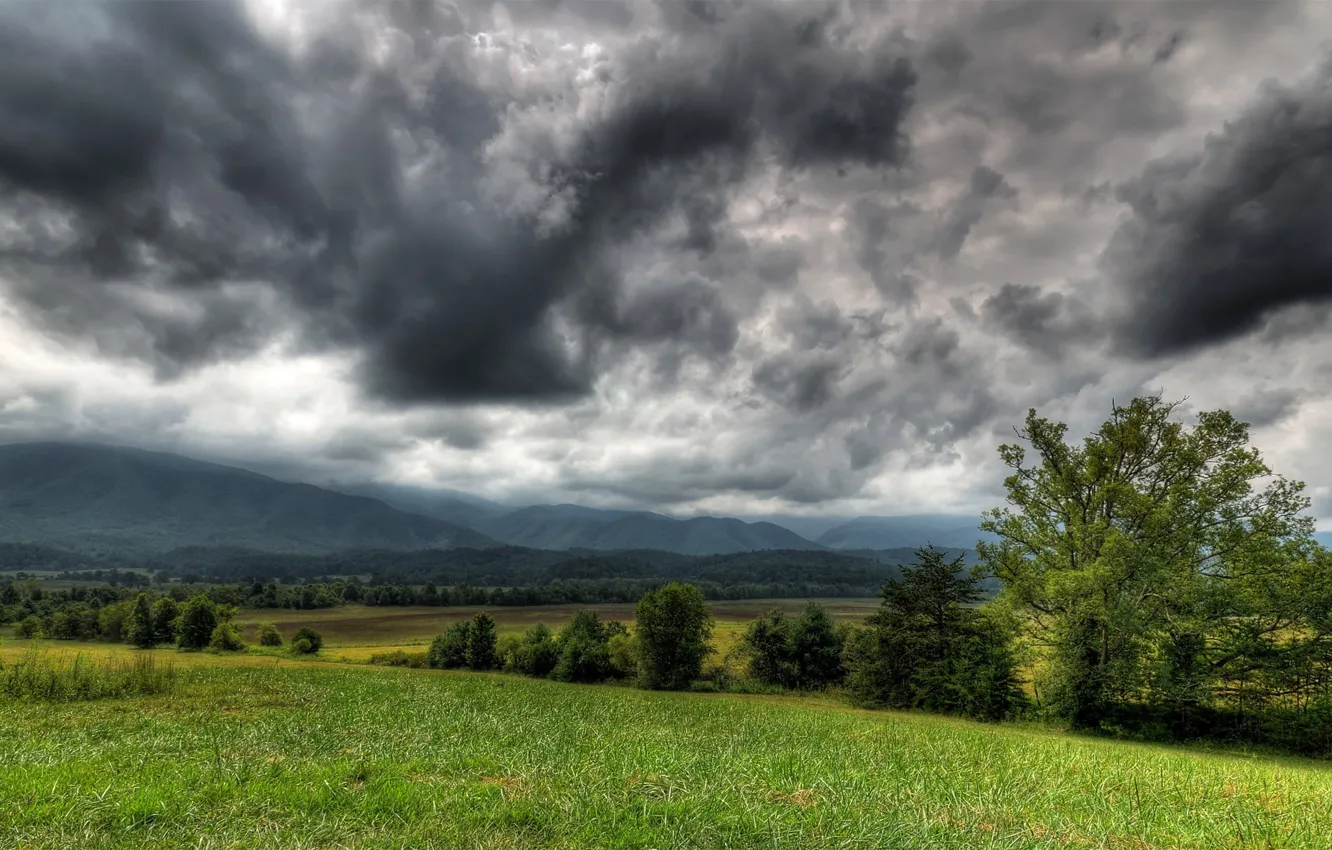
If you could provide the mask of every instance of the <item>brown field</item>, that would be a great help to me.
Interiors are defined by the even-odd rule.
[[[603,620],[620,620],[632,626],[634,605],[630,603],[592,605],[399,607],[347,606],[316,610],[245,609],[237,620],[247,641],[255,641],[259,622],[273,622],[286,637],[305,625],[322,633],[326,648],[323,654],[330,658],[359,661],[367,659],[371,654],[391,649],[420,650],[452,624],[483,610],[491,614],[501,635],[521,633],[540,621],[556,630],[568,622],[576,610],[594,609]],[[806,599],[768,599],[716,602],[710,604],[716,623],[713,640],[718,658],[725,656],[749,622],[775,606],[794,613],[804,608]],[[877,599],[818,599],[838,621],[860,622],[879,605]]]
[[[254,645],[260,622],[273,622],[286,639],[304,625],[322,633],[326,645],[319,658],[326,661],[365,662],[372,654],[389,650],[423,651],[437,633],[483,609],[495,618],[499,634],[519,634],[540,621],[557,631],[579,610],[591,609],[604,619],[622,621],[633,627],[633,603],[595,605],[399,607],[348,606],[309,610],[269,609],[243,609],[236,620],[246,641]],[[719,602],[709,604],[716,622],[713,634],[714,662],[726,659],[750,621],[776,606],[797,614],[808,601],[801,599],[766,599]],[[837,621],[860,622],[878,606],[878,599],[819,599]],[[129,647],[99,642],[48,641],[48,645],[60,651],[102,654],[129,651]],[[186,664],[246,663],[241,658],[257,659],[254,654],[228,659],[204,653],[172,654]],[[0,656],[26,651],[29,641],[6,639],[0,642]],[[255,646],[250,653],[262,652]]]

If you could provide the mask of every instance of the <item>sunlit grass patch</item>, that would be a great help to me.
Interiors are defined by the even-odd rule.
[[[505,676],[251,658],[249,663],[184,665],[174,695],[70,704],[0,703],[0,847],[64,848],[213,847],[598,847],[1305,848],[1332,847],[1332,768],[1313,762],[1081,738],[1033,727],[985,725],[924,715],[848,710],[832,699],[655,693],[620,687],[580,686]]]

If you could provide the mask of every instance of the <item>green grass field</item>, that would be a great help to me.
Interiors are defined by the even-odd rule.
[[[853,711],[829,699],[652,693],[627,688],[568,685],[508,676],[375,668],[242,657],[224,665],[183,665],[174,695],[54,705],[0,701],[0,848],[533,848],[538,847],[971,848],[1332,847],[1332,767],[1318,763],[1093,740],[1015,726],[989,726],[934,717]]]

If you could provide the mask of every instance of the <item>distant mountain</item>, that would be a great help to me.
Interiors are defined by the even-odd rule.
[[[512,510],[513,508],[457,491],[440,490],[388,484],[372,483],[346,486],[334,485],[329,488],[342,493],[377,499],[400,511],[430,517],[474,529],[482,522]]]
[[[849,521],[852,517],[844,516],[801,516],[782,514],[772,514],[768,515],[746,515],[739,518],[747,522],[769,522],[787,529],[808,540],[814,541],[828,531]]]
[[[846,550],[917,548],[930,544],[943,548],[974,549],[978,540],[990,538],[979,530],[979,516],[942,514],[886,517],[868,516],[857,518],[833,528],[817,537],[817,542],[831,549]]]
[[[593,509],[574,505],[544,505],[522,508],[480,523],[475,527],[492,537],[509,544],[534,548],[607,550],[652,549],[691,555],[712,555],[764,550],[817,550],[823,547],[775,524],[766,522],[749,523],[733,518],[702,517],[680,520],[653,513]]]
[[[458,524],[396,510],[378,499],[343,494],[305,484],[282,482],[247,470],[198,461],[176,455],[92,444],[25,443],[0,446],[0,540],[89,550],[106,549],[159,552],[186,546],[238,546],[277,552],[325,553],[355,548],[411,549],[494,546],[494,540]]]

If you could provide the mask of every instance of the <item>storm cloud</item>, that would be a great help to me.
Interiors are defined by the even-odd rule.
[[[9,6],[0,33],[10,69],[0,83],[0,178],[14,204],[30,208],[30,222],[61,218],[59,232],[31,223],[2,247],[19,296],[57,331],[92,335],[116,354],[149,357],[165,372],[267,343],[263,299],[222,298],[220,293],[251,281],[274,292],[307,343],[352,347],[363,356],[362,385],[368,392],[399,400],[439,402],[563,398],[587,392],[598,371],[598,330],[617,340],[695,339],[706,356],[726,349],[735,332],[705,281],[659,288],[638,299],[640,318],[614,310],[566,310],[570,300],[600,286],[607,301],[619,299],[619,270],[611,248],[680,214],[689,222],[684,249],[712,252],[727,192],[763,148],[792,169],[898,167],[907,155],[902,123],[916,78],[909,61],[888,49],[852,50],[822,12],[717,7],[697,38],[654,40],[595,71],[609,80],[602,109],[539,158],[498,163],[486,147],[500,135],[513,101],[475,81],[467,34],[440,35],[422,56],[399,15],[378,21],[393,54],[377,67],[332,35],[299,57],[285,54],[258,33],[240,6],[221,4],[127,4],[68,7],[33,18]],[[526,169],[528,205],[505,204],[502,167]],[[686,317],[708,311],[701,331]],[[138,303],[150,291],[160,307]]]
[[[1276,468],[1332,492],[1332,456],[1322,457],[1332,353],[1323,340],[1332,289],[1332,67],[1318,36],[1332,26],[1332,6],[1311,2],[695,3],[691,1],[312,3],[253,2],[0,4],[0,439],[89,438],[181,451],[317,481],[372,480],[440,486],[491,496],[679,511],[870,513],[983,509],[1002,496],[995,447],[1032,406],[1086,430],[1102,419],[1111,400],[1158,390],[1247,416]]]

